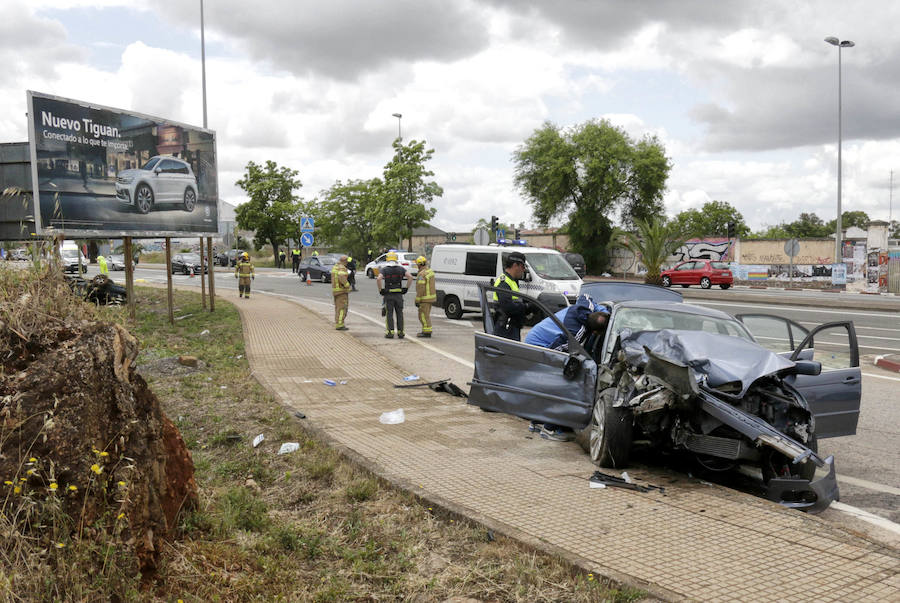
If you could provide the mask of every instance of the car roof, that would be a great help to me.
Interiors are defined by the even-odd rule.
[[[604,281],[600,282],[586,282],[581,285],[580,293],[588,295],[596,301],[609,301],[616,302],[630,300],[655,300],[671,302],[681,302],[683,298],[679,292],[653,285],[623,281]]]
[[[638,308],[669,311],[710,317],[731,320],[737,320],[725,312],[709,308],[687,304],[662,301],[643,301],[622,301],[615,304],[615,309],[626,308]]]

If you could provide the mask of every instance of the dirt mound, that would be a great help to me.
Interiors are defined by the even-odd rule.
[[[46,316],[43,328],[30,331],[27,338],[11,324],[8,313],[0,313],[0,349],[6,352],[0,360],[0,475],[35,491],[58,491],[64,511],[72,520],[73,532],[82,537],[90,537],[94,523],[112,519],[125,527],[124,541],[133,546],[145,576],[156,568],[163,539],[172,533],[179,510],[197,504],[197,492],[191,456],[175,426],[163,415],[157,399],[134,368],[138,348],[137,341],[121,326],[93,321]]]

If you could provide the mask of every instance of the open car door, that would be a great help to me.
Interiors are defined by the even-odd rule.
[[[854,435],[858,424],[861,398],[861,373],[857,338],[852,321],[842,321],[822,324],[811,331],[790,356],[790,360],[809,359],[821,363],[822,369],[819,375],[796,375],[785,379],[801,392],[810,405],[816,422],[816,437],[821,438]]]
[[[734,317],[745,325],[758,343],[764,347],[778,354],[789,358],[801,343],[809,334],[809,330],[795,322],[779,316],[766,314],[738,314]],[[802,356],[800,359],[811,359]]]
[[[597,373],[596,363],[586,352],[582,346],[553,314],[535,299],[519,292],[517,296],[528,301],[548,315],[569,338],[568,352],[558,351],[516,341],[493,335],[493,319],[489,310],[483,313],[484,332],[475,332],[475,367],[467,402],[487,410],[502,412],[531,420],[581,429],[588,423],[593,407]],[[481,308],[490,308],[487,299],[497,289],[481,284],[479,288]]]

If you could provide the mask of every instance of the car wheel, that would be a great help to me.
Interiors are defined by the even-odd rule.
[[[188,187],[185,190],[183,201],[184,209],[188,212],[192,212],[195,206],[196,202],[196,194],[192,188]]]
[[[681,287],[683,288],[687,288],[691,285],[687,284],[681,284]]]
[[[700,281],[700,285],[702,289],[709,289],[711,286],[711,282],[709,278],[707,277],[703,277]]]
[[[729,284],[721,284],[719,285],[721,289],[725,290],[729,288],[730,288],[731,285]]]
[[[662,279],[662,286],[665,287],[671,287],[671,278],[668,276],[663,276]]]
[[[142,214],[147,214],[151,209],[154,203],[154,196],[152,191],[149,186],[145,184],[142,184],[137,187],[135,194],[135,204],[138,211]]]
[[[631,409],[613,406],[616,388],[607,388],[600,393],[595,403],[588,426],[578,434],[578,441],[588,453],[593,463],[601,467],[622,468],[627,466],[632,446],[633,416]]]
[[[462,318],[463,314],[462,308],[459,299],[455,296],[446,296],[444,303],[444,309],[447,317],[453,319],[458,319]]]
[[[367,269],[366,274],[367,277],[374,280],[375,276],[372,269],[370,268],[371,269]]]
[[[190,270],[186,265],[184,265],[181,270],[183,275],[189,275],[191,271]]]

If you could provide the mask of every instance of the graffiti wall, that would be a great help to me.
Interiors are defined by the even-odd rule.
[[[683,261],[705,259],[719,261],[730,261],[734,260],[733,248],[733,242],[727,238],[713,237],[712,238],[696,239],[689,240],[667,259],[669,263],[678,263]]]
[[[787,265],[791,264],[791,259],[784,251],[786,240],[763,240],[741,241],[738,260],[739,264],[760,265]],[[834,260],[834,241],[829,239],[799,239],[800,251],[798,255],[793,258],[793,265],[810,265],[823,266],[832,264]]]

